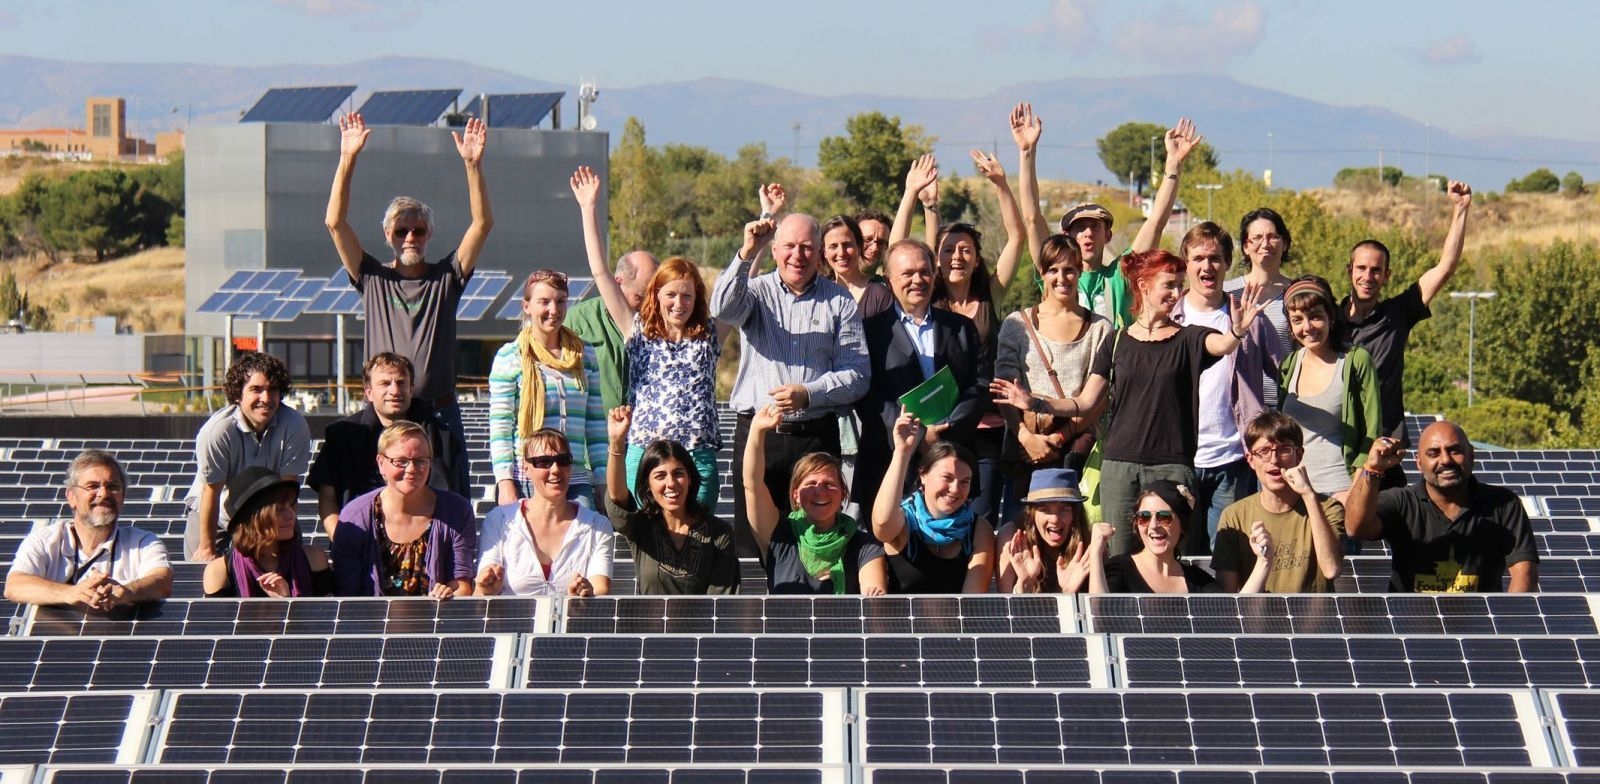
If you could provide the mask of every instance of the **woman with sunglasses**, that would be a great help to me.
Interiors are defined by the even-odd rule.
[[[376,461],[385,486],[355,498],[341,510],[332,549],[337,596],[428,596],[442,600],[471,593],[477,545],[477,520],[467,499],[448,491],[436,491],[427,484],[432,466],[431,442],[426,431],[418,424],[400,419],[379,435]]]
[[[334,582],[327,553],[320,548],[305,546],[297,520],[299,482],[282,478],[276,471],[257,466],[248,468],[229,479],[227,501],[232,548],[229,555],[208,562],[203,574],[203,589],[206,597],[272,597],[327,596],[333,594]]]
[[[1138,532],[1140,548],[1135,551],[1106,557],[1107,546],[1113,535],[1113,527],[1106,523],[1094,524],[1090,547],[1089,593],[1201,593],[1222,592],[1222,587],[1207,570],[1178,559],[1180,544],[1188,522],[1194,512],[1193,497],[1186,486],[1166,480],[1158,480],[1145,486],[1138,498],[1132,521]],[[1251,548],[1256,554],[1255,566],[1239,593],[1260,593],[1271,570],[1272,540],[1263,523],[1257,521],[1252,528],[1250,538]]]
[[[598,193],[602,183],[590,168],[582,165],[570,178],[570,186],[581,211],[589,268],[607,312],[625,343],[628,382],[627,397],[633,413],[626,453],[609,455],[609,459],[625,458],[624,485],[636,475],[647,448],[658,440],[674,441],[689,451],[699,478],[699,502],[707,509],[715,507],[720,480],[715,456],[722,445],[715,403],[716,368],[727,325],[719,325],[709,316],[709,293],[696,265],[684,257],[671,257],[662,263],[647,284],[642,299],[635,305],[608,270],[597,212]],[[781,186],[772,185],[762,189],[763,205],[781,209],[784,197]]]
[[[730,524],[712,515],[699,492],[700,477],[689,451],[675,441],[657,440],[645,448],[631,488],[621,471],[608,472],[605,507],[615,532],[627,539],[636,567],[636,593],[642,595],[734,594],[739,592],[741,573]],[[613,458],[625,448],[632,421],[632,409],[621,405],[610,412],[608,433]]]
[[[566,274],[546,269],[530,273],[523,287],[523,327],[515,340],[502,346],[494,357],[489,377],[490,404],[489,413],[490,452],[498,504],[504,505],[532,495],[532,481],[516,449],[535,429],[552,428],[568,434],[573,441],[575,460],[570,476],[569,498],[593,510],[597,477],[607,466],[606,414],[594,351],[564,324],[568,308],[569,283]]]
[[[1292,280],[1281,271],[1283,265],[1293,260],[1291,253],[1292,239],[1284,218],[1272,208],[1262,207],[1249,212],[1241,219],[1239,236],[1243,243],[1245,275],[1224,282],[1224,293],[1230,295],[1239,294],[1252,284],[1260,291],[1265,316],[1284,346],[1291,345],[1288,320],[1284,305],[1284,296]],[[1267,371],[1263,379],[1264,402],[1267,409],[1280,407],[1279,380]]]
[[[890,594],[988,593],[994,569],[995,537],[991,523],[975,514],[969,497],[976,463],[966,447],[940,440],[920,455],[919,477],[911,496],[901,496],[922,435],[918,419],[903,409],[894,426],[892,461],[879,487],[872,513],[873,534],[884,546],[890,569]]]
[[[532,491],[528,496],[492,510],[484,519],[476,587],[477,595],[560,595],[585,597],[609,594],[614,542],[613,528],[605,517],[570,500],[569,487],[575,461],[568,438],[562,432],[547,428],[534,431],[524,440],[522,453]]]

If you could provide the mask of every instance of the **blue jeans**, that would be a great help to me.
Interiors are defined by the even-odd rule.
[[[708,512],[714,514],[720,488],[720,479],[716,459],[717,451],[709,448],[690,450],[690,455],[694,463],[694,468],[700,479],[700,485],[697,498]],[[645,449],[636,445],[628,445],[625,461],[625,481],[636,503],[642,505],[642,499],[638,494],[636,488],[639,469]]]
[[[1206,536],[1201,536],[1197,525],[1194,533],[1186,537],[1182,555],[1189,556],[1210,556],[1214,547],[1220,515],[1226,507],[1256,492],[1257,480],[1246,460],[1241,459],[1218,467],[1206,468],[1198,467],[1194,469],[1197,515],[1203,509],[1206,516]]]

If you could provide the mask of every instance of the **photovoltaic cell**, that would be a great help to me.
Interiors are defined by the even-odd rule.
[[[479,320],[485,315],[495,299],[506,289],[510,282],[510,278],[505,272],[494,270],[477,271],[466,285],[458,305],[457,320]]]
[[[594,280],[590,278],[575,278],[568,278],[568,300],[570,304],[576,304],[586,297],[594,288]],[[517,291],[506,301],[494,318],[501,320],[520,320],[523,315],[523,302],[521,292]]]
[[[562,631],[574,634],[897,634],[1048,634],[1077,631],[1071,597],[1043,596],[975,595],[957,596],[813,597],[809,596],[655,597],[603,597],[566,602]]]
[[[162,724],[152,757],[159,763],[232,764],[386,763],[425,765],[466,764],[771,764],[840,763],[844,761],[843,692],[745,689],[737,691],[585,691],[571,693],[526,691],[246,692],[174,692],[169,694],[169,719]]]
[[[537,128],[564,96],[562,92],[549,93],[521,94],[488,94],[489,114],[485,122],[491,127],[502,128]],[[481,118],[485,117],[481,103],[481,96],[474,96],[463,111],[470,116]]]
[[[193,765],[136,766],[131,769],[81,766],[53,767],[44,771],[43,784],[224,784],[846,784],[848,773],[843,765],[774,766],[728,766],[699,764],[689,767],[643,765],[575,766],[542,766],[522,771],[512,767],[480,768],[457,766],[428,768],[412,765],[320,765],[287,768],[232,764],[220,769]],[[31,779],[19,779],[17,784],[31,784]],[[8,780],[0,779],[0,784],[13,784]]]
[[[865,764],[1084,765],[1123,765],[1310,766],[1320,768],[1362,765],[1392,767],[1548,767],[1552,759],[1530,691],[1360,691],[1266,690],[1246,692],[1147,690],[1122,692],[1075,690],[867,690],[860,693],[861,759]]]
[[[324,123],[356,89],[354,85],[338,86],[283,88],[269,89],[242,118],[240,122]]]
[[[136,762],[155,697],[154,692],[88,694],[44,693],[24,695],[0,694],[0,765],[68,763],[108,764]]]
[[[453,635],[446,637],[254,637],[0,638],[0,691],[100,689],[248,688],[503,687],[513,637]]]
[[[1085,631],[1118,634],[1372,634],[1403,635],[1430,634],[1597,635],[1595,597],[1575,594],[1407,594],[1373,595],[1300,594],[1296,595],[1101,595],[1084,597]]]
[[[366,125],[428,126],[437,121],[462,91],[455,89],[400,91],[380,91],[372,93],[358,111]]]
[[[1123,674],[1122,687],[1170,686],[1193,688],[1286,687],[1557,687],[1590,688],[1600,684],[1600,637],[1431,636],[1423,637],[1357,636],[1238,637],[1208,636],[1125,636],[1115,639]]]
[[[1592,768],[1600,766],[1600,692],[1552,691],[1546,694],[1557,734],[1569,758],[1566,763],[1579,767]]]
[[[253,318],[264,312],[284,293],[294,285],[298,278],[300,270],[242,270],[234,273],[210,296],[197,309],[197,313],[210,313]]]
[[[864,784],[1600,784],[1600,773],[1550,770],[1403,770],[1376,768],[1342,768],[1336,771],[1318,771],[1301,768],[1233,768],[1223,769],[1126,766],[1103,770],[1082,766],[1035,766],[1004,770],[980,766],[951,766],[943,767],[903,766],[885,767],[865,766]]]
[[[353,288],[348,273],[341,268],[329,278],[307,307],[304,312],[318,314],[351,315],[362,313],[363,309],[360,293]]]
[[[792,636],[788,635],[695,637],[686,635],[624,636],[533,635],[528,637],[524,687],[567,689],[602,687],[630,688],[920,686],[1028,686],[1081,687],[1108,686],[1103,646],[1098,638],[1072,636]]]
[[[453,634],[494,634],[540,632],[549,630],[552,600],[532,597],[459,598],[446,602],[419,599],[345,598],[167,600],[117,611],[108,616],[89,616],[66,607],[36,607],[27,631],[30,636],[70,637],[163,636]]]

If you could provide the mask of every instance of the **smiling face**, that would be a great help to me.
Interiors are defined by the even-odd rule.
[[[568,309],[568,294],[544,281],[534,283],[523,305],[525,318],[535,333],[547,338],[555,335],[562,328]]]
[[[241,412],[253,430],[259,433],[265,430],[281,403],[282,393],[268,379],[264,373],[256,372],[250,375],[243,385],[238,405]]]
[[[676,280],[662,285],[657,289],[656,296],[659,312],[664,323],[675,329],[682,330],[689,324],[696,306],[696,291],[693,283],[687,280]]]
[[[1291,333],[1299,345],[1314,351],[1328,347],[1331,330],[1331,317],[1324,305],[1319,302],[1302,309],[1286,309]]]
[[[1141,500],[1135,512],[1134,522],[1145,550],[1157,556],[1175,552],[1183,529],[1182,523],[1168,504],[1156,495],[1146,493]]]
[[[381,421],[388,422],[402,417],[409,407],[412,397],[412,382],[404,368],[385,365],[374,365],[364,386],[366,400],[373,405]]]
[[[275,539],[280,542],[294,539],[298,534],[298,487],[276,491],[278,495],[272,505],[275,521]]]
[[[1146,309],[1154,311],[1157,316],[1170,316],[1181,295],[1181,282],[1177,274],[1167,271],[1161,271],[1141,282],[1141,293]]]
[[[1389,270],[1387,260],[1381,250],[1368,246],[1361,246],[1352,251],[1349,269],[1352,289],[1352,298],[1359,302],[1375,302],[1381,294],[1382,289],[1389,279]]]
[[[410,435],[396,441],[378,455],[377,462],[380,473],[386,484],[395,488],[404,495],[425,488],[431,471],[431,445],[422,437]]]
[[[792,214],[782,221],[775,233],[771,251],[776,264],[780,280],[796,294],[809,286],[817,271],[819,245],[818,224],[808,216]]]
[[[690,469],[678,460],[669,458],[655,465],[648,475],[649,492],[657,504],[664,512],[680,514],[685,510],[690,500]]]
[[[1471,444],[1459,428],[1448,422],[1437,422],[1425,429],[1420,439],[1416,457],[1419,470],[1426,484],[1435,489],[1445,491],[1464,489],[1472,476],[1474,460],[1474,452]]]
[[[970,280],[977,264],[981,263],[977,246],[972,237],[964,232],[952,231],[945,236],[940,245],[938,256],[940,275],[946,282],[959,285]]]
[[[540,498],[553,503],[560,503],[565,501],[572,470],[569,451],[564,453],[568,455],[567,465],[554,464],[546,468],[541,468],[530,463],[524,462],[524,469],[535,492]],[[550,456],[563,454],[561,445],[557,443],[539,442],[530,442],[526,452],[526,457]]]
[[[823,247],[824,258],[832,270],[835,276],[841,279],[852,279],[859,274],[860,252],[853,235],[846,226],[837,226],[824,234]]]
[[[931,301],[934,280],[932,267],[923,251],[915,245],[908,244],[899,247],[891,252],[885,267],[885,273],[893,293],[902,310],[919,315],[925,312]]]
[[[803,477],[795,488],[791,501],[794,508],[803,511],[808,519],[814,522],[832,524],[844,502],[843,479],[835,469],[827,468],[811,472]]]
[[[925,468],[920,476],[920,482],[928,508],[937,517],[952,517],[967,501],[970,493],[972,478],[972,470],[966,463],[952,455],[938,460]]]
[[[1065,255],[1044,270],[1045,296],[1065,306],[1070,306],[1078,301],[1078,282],[1083,268],[1077,259]]]
[[[861,253],[862,258],[869,267],[881,263],[883,254],[887,249],[889,244],[887,239],[890,231],[890,227],[875,219],[864,219],[858,223],[863,239]]]
[[[1045,547],[1055,551],[1065,547],[1072,534],[1080,509],[1078,505],[1062,501],[1052,501],[1031,505],[1032,521],[1038,542]]]
[[[1213,240],[1202,240],[1189,246],[1185,252],[1187,287],[1208,300],[1221,295],[1223,280],[1229,266],[1218,243]]]
[[[90,465],[79,471],[72,486],[68,488],[67,494],[69,505],[77,519],[97,528],[105,528],[116,525],[125,496],[125,488],[121,486],[122,478],[110,465]]]

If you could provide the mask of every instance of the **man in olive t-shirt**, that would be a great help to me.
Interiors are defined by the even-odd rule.
[[[628,403],[629,380],[625,342],[617,325],[609,314],[602,297],[592,297],[570,307],[564,324],[594,349],[600,372],[603,405],[609,410]],[[614,277],[633,311],[639,312],[646,289],[658,266],[657,258],[645,251],[633,251],[621,257],[616,264]]]

